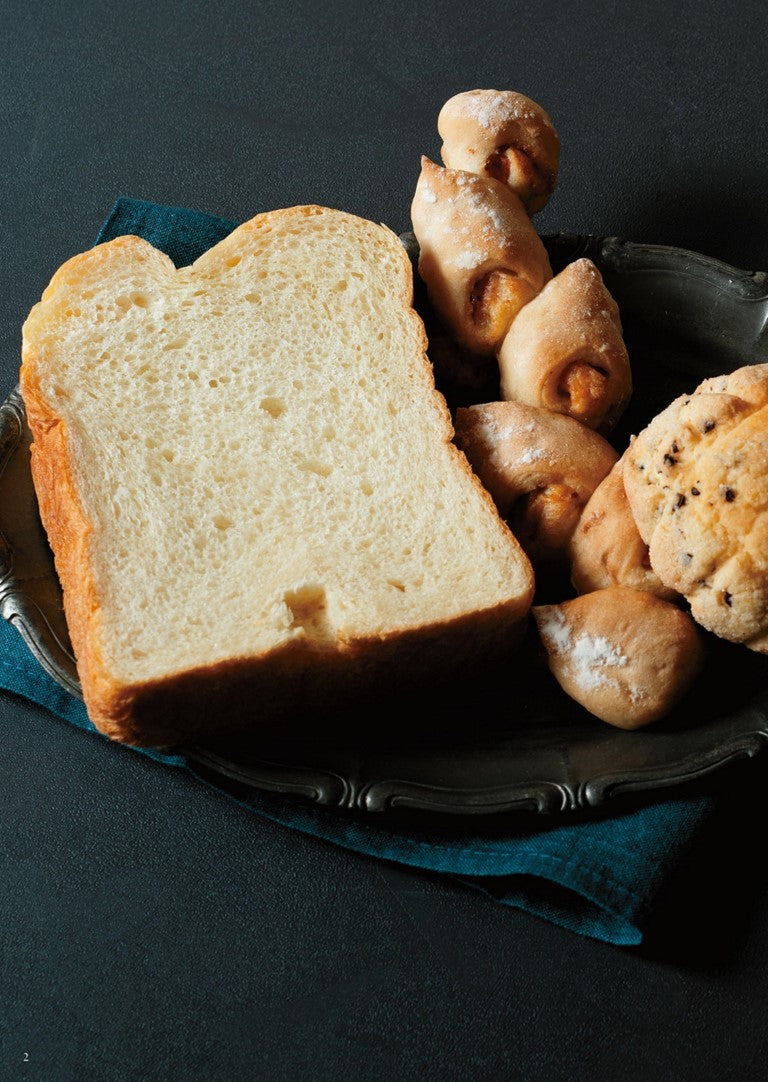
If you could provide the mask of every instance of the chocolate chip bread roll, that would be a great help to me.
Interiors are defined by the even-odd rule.
[[[555,188],[559,163],[560,141],[550,118],[542,107],[524,95],[516,92],[477,89],[457,94],[444,104],[438,118],[438,130],[444,141],[441,152],[444,164],[450,168],[464,170],[501,181],[519,196],[528,213],[533,214],[545,206]]]
[[[664,599],[671,600],[677,596],[676,592],[663,584],[651,567],[648,547],[640,535],[629,505],[624,486],[622,457],[595,490],[585,506],[570,542],[571,580],[576,590],[581,594],[620,585],[651,593]]]
[[[457,410],[455,419],[456,441],[529,556],[535,562],[556,562],[562,559],[586,502],[617,460],[617,453],[600,435],[566,416],[514,402],[494,402]]]
[[[611,587],[558,604],[533,607],[532,612],[548,656],[550,670],[566,693],[601,720],[623,729],[634,729],[661,719],[687,691],[702,668],[704,652],[701,638],[692,619],[673,605],[650,594],[625,587]]]
[[[536,296],[552,276],[548,256],[517,195],[499,181],[460,170],[444,169],[423,157],[422,168],[412,205],[413,228],[420,247],[419,272],[426,285],[431,301],[457,341],[467,350],[484,355],[494,354],[519,310]]]
[[[618,307],[605,287],[599,271],[591,260],[583,258],[570,264],[546,285],[540,294],[522,310],[512,324],[498,352],[502,397],[567,414],[591,428],[609,432],[629,402],[632,386],[630,365],[623,337]]]
[[[743,367],[732,374],[704,381],[693,394],[677,398],[634,440],[625,457],[624,479],[627,496],[641,535],[649,548],[652,566],[664,584],[687,597],[694,619],[727,641],[742,642],[755,651],[768,654],[768,364]]]

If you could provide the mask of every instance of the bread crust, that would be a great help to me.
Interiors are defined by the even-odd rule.
[[[731,374],[704,381],[692,394],[680,396],[663,411],[635,438],[625,455],[625,490],[641,535],[649,548],[652,566],[665,585],[686,597],[696,620],[717,635],[763,653],[768,652],[768,364],[744,367]]]
[[[439,312],[457,341],[472,353],[489,355],[495,352],[519,310],[539,293],[552,274],[548,256],[517,195],[497,180],[460,170],[444,169],[424,157],[411,208],[413,228],[420,247],[419,270],[435,309]]]
[[[603,432],[611,430],[628,404],[632,390],[631,368],[623,337],[618,306],[607,290],[598,269],[590,259],[582,258],[572,263],[546,284],[540,294],[518,314],[498,351],[501,397],[567,414],[583,424]]]
[[[620,585],[586,594],[561,604],[536,606],[532,612],[548,654],[550,669],[566,693],[600,719],[619,728],[634,729],[661,719],[685,694],[702,668],[704,657],[703,641],[692,619],[673,605],[648,593]]]
[[[571,576],[572,582],[578,593],[584,594],[614,586],[625,586],[651,593],[666,600],[673,600],[678,597],[677,593],[663,584],[651,567],[648,548],[639,533],[628,502],[624,486],[622,456],[591,496],[584,508],[570,542]]]
[[[603,437],[566,416],[516,402],[507,401],[481,404],[456,411],[457,441],[477,474],[494,499],[496,506],[535,563],[556,562],[566,557],[568,544],[586,502],[617,461],[617,453]]]
[[[377,695],[394,682],[405,692],[430,678],[439,681],[463,666],[474,670],[502,657],[521,637],[534,590],[530,565],[462,455],[450,442],[454,432],[444,399],[434,387],[423,325],[413,309],[410,261],[392,231],[366,221],[365,228],[385,231],[400,264],[399,300],[417,332],[425,392],[432,398],[436,422],[456,469],[473,486],[495,522],[499,538],[523,571],[523,590],[483,610],[436,621],[389,627],[384,635],[344,639],[342,634],[332,648],[299,636],[264,655],[233,657],[146,680],[126,682],[113,675],[102,650],[101,600],[93,572],[92,542],[94,527],[84,510],[73,468],[71,440],[66,421],[41,390],[40,373],[45,367],[45,355],[36,345],[35,323],[44,316],[39,305],[31,312],[25,330],[21,388],[33,437],[32,469],[43,525],[48,533],[64,595],[65,611],[88,713],[97,728],[119,742],[164,747],[256,726],[265,731],[299,715],[308,718],[351,704],[365,695]],[[170,260],[138,237],[122,237],[70,259],[55,274],[40,303],[103,272],[112,260],[130,258],[162,278],[176,273]],[[278,219],[342,213],[312,206],[268,212],[246,223],[194,264],[190,272],[200,276],[216,273],[217,263],[235,253],[247,234],[270,231]]]
[[[560,147],[559,138],[548,114],[540,105],[518,92],[477,89],[456,94],[444,104],[438,118],[438,130],[444,141],[441,152],[444,163],[448,168],[465,170],[503,181],[519,196],[529,214],[536,213],[546,205],[556,185]]]

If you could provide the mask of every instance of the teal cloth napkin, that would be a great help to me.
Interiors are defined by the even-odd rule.
[[[420,827],[417,819],[407,824],[369,814],[332,810],[302,801],[254,791],[239,801],[268,819],[370,856],[449,875],[481,890],[505,905],[521,908],[582,935],[624,946],[638,945],[664,887],[713,811],[715,801],[706,797],[660,801],[636,810],[592,816],[586,821],[541,820],[541,826],[514,828],[514,818],[462,821]],[[191,262],[234,229],[234,223],[194,211],[125,198],[118,200],[98,235],[99,243],[127,233],[141,236],[168,254],[179,267]],[[73,724],[96,734],[83,706],[46,675],[13,628],[0,621],[0,686],[43,706]],[[135,749],[174,768],[188,768],[184,756]]]

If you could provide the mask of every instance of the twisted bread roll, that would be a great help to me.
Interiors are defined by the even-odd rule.
[[[547,113],[536,103],[522,94],[511,91],[482,90],[478,89],[458,94],[445,103],[438,117],[438,130],[444,141],[441,152],[443,161],[448,168],[464,170],[496,179],[508,185],[520,198],[530,215],[545,207],[556,185],[560,146],[559,138]]]
[[[607,431],[613,427],[629,401],[632,387],[628,355],[624,344],[618,307],[605,287],[599,271],[591,260],[583,258],[570,264],[546,285],[542,292],[519,313],[498,351],[502,397],[568,414],[589,427]]]
[[[705,627],[729,641],[742,642],[755,651],[768,654],[768,364],[744,367],[731,374],[704,381],[693,394],[677,398],[642,431],[625,454],[624,480],[627,496],[641,535],[649,547],[651,562],[663,584],[683,594],[690,603],[692,616]]]
[[[422,169],[411,208],[413,228],[420,247],[419,272],[426,285],[431,301],[459,343],[472,352],[488,355],[496,351],[518,311],[539,293],[552,274],[547,254],[518,197],[499,181],[441,167],[422,157]]]
[[[620,585],[651,593],[661,598],[670,600],[677,596],[674,590],[665,587],[651,567],[648,548],[640,535],[629,505],[624,487],[623,474],[623,456],[596,489],[585,506],[570,542],[571,577],[574,587],[581,594]]]
[[[549,667],[565,692],[601,720],[623,729],[634,729],[657,720],[666,714],[690,687],[703,665],[703,645],[693,620],[678,608],[648,593],[619,586],[591,593],[560,604],[537,606],[532,612],[549,657]]]
[[[568,417],[514,402],[494,402],[457,410],[455,420],[456,439],[471,465],[493,498],[502,517],[507,518],[513,531],[531,559],[540,562],[556,561],[563,555],[586,502],[617,460],[617,453],[600,435]]]

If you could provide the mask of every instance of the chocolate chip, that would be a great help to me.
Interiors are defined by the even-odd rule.
[[[735,494],[734,490],[730,488],[726,488],[724,492],[724,497],[727,503],[733,502],[735,499]]]
[[[712,431],[716,426],[716,422],[710,419],[709,419],[704,422],[703,429],[704,433],[708,433]]]
[[[674,466],[677,464],[677,460],[671,453],[666,453],[664,456],[664,461],[666,465]]]
[[[696,487],[695,486],[691,488],[691,495],[696,496],[700,495],[700,490]]]
[[[679,448],[676,442],[673,442],[672,445],[671,449],[673,454],[678,454],[679,452]]]
[[[676,500],[675,507],[679,508],[684,506],[687,502],[684,494],[678,493]]]

